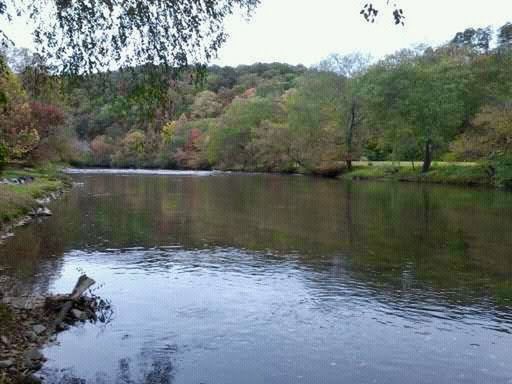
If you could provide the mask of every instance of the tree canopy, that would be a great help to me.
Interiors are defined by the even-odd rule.
[[[22,16],[29,17],[35,26],[33,33],[35,41],[43,56],[58,65],[64,73],[88,73],[120,66],[134,66],[147,63],[169,66],[184,66],[191,63],[206,62],[215,54],[226,38],[226,34],[223,27],[224,19],[238,7],[250,12],[257,6],[260,0],[171,0],[167,1],[153,0],[146,1],[130,0],[55,0],[48,1],[38,0],[30,2],[11,0],[0,0],[0,17],[9,20],[16,20]],[[0,30],[4,43],[10,38]]]
[[[34,25],[33,36],[42,57],[57,67],[62,73],[90,73],[108,69],[140,65],[148,63],[176,67],[183,67],[192,63],[204,63],[214,56],[227,37],[224,28],[224,19],[238,8],[244,10],[249,14],[259,4],[260,0],[172,0],[168,1],[154,0],[144,1],[134,0],[38,0],[27,2],[20,0],[0,0],[0,18],[9,21],[18,20],[22,17],[28,17]],[[404,11],[394,3],[390,4],[388,0],[384,6],[371,2],[365,4],[360,13],[369,22],[374,22],[383,7],[391,8],[394,23],[403,25],[405,18]],[[0,29],[0,43],[5,46],[11,41],[5,30]]]

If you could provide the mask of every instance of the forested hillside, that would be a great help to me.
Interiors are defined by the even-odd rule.
[[[403,50],[376,62],[362,55],[330,56],[314,68],[276,63],[231,67],[213,67],[181,70],[141,67],[77,78],[57,75],[41,61],[22,48],[4,51],[0,83],[0,162],[66,162],[83,166],[183,168],[335,174],[355,160],[423,161],[423,172],[428,172],[432,160],[485,162],[498,185],[512,182],[512,24],[508,23],[495,32],[488,29],[466,29],[443,46]]]

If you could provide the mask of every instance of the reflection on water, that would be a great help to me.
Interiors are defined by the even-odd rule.
[[[55,216],[44,222],[25,227],[0,250],[0,264],[24,281],[23,289],[68,292],[82,269],[104,285],[98,293],[114,302],[115,318],[106,328],[88,324],[59,335],[60,345],[48,347],[44,372],[50,383],[80,378],[90,383],[415,383],[512,383],[512,236],[512,195],[495,191],[384,183],[353,183],[294,176],[215,174],[205,178],[185,175],[86,175],[72,176],[83,184],[52,206]]]

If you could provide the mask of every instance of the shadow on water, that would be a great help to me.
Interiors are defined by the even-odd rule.
[[[145,384],[172,384],[174,378],[173,365],[171,359],[174,351],[172,346],[167,353],[148,353],[143,352],[138,355],[136,361],[129,358],[120,358],[114,373],[116,384],[132,384],[136,383]],[[88,381],[73,374],[72,369],[66,370],[52,371],[52,369],[44,371],[45,381],[56,384],[86,384]],[[97,384],[110,383],[110,375],[99,372],[95,376],[93,382]],[[132,368],[135,364],[136,368]]]
[[[512,237],[512,195],[496,191],[394,183],[355,183],[294,176],[217,174],[208,177],[100,175],[73,175],[82,185],[51,207],[55,215],[47,221],[23,228],[0,249],[0,265],[23,282],[21,289],[36,291],[68,291],[79,267],[106,285],[100,294],[112,300],[117,318],[102,332],[90,324],[59,337],[60,346],[49,347],[46,371],[55,381],[80,377],[88,382],[121,383],[247,382],[294,383],[300,378],[310,382],[371,382],[375,379],[385,383],[505,382],[512,377],[512,358],[506,353],[512,326]]]

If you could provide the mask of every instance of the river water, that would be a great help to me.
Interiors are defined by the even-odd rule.
[[[351,182],[294,176],[211,173],[115,174],[73,173],[75,187],[61,200],[51,204],[54,217],[22,228],[0,248],[0,265],[6,273],[18,276],[26,290],[46,292],[68,292],[83,271],[101,283],[95,293],[112,301],[113,317],[108,324],[85,324],[60,334],[56,343],[43,351],[48,360],[41,372],[49,383],[190,383],[194,384],[311,383],[512,383],[512,194],[497,191],[381,182]]]

